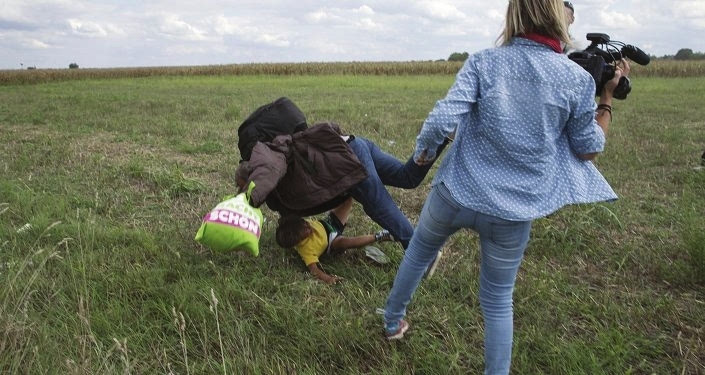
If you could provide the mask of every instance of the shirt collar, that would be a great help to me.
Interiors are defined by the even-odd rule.
[[[557,53],[562,53],[562,50],[560,42],[558,39],[553,38],[543,35],[535,33],[529,33],[525,34],[517,35],[518,38],[515,38],[515,41],[520,41],[521,39],[530,40],[537,43],[547,46]]]

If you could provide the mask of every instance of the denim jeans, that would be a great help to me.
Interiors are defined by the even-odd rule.
[[[529,238],[531,221],[520,222],[507,220],[483,214],[461,206],[454,199],[443,183],[434,186],[425,203],[415,232],[397,273],[394,283],[387,300],[384,315],[385,329],[392,332],[398,328],[399,322],[405,315],[406,307],[417,287],[428,265],[450,235],[462,228],[471,228],[479,234],[481,256],[479,297],[485,326],[485,374],[508,374],[510,365],[513,335],[513,306],[512,296],[517,273]]]
[[[411,157],[405,164],[379,149],[374,143],[364,138],[356,136],[349,145],[368,173],[368,177],[350,190],[350,195],[361,204],[366,214],[381,227],[389,231],[396,240],[406,249],[412,236],[414,229],[408,219],[401,211],[385,187],[384,185],[408,189],[417,187],[425,178],[432,165],[418,166]]]

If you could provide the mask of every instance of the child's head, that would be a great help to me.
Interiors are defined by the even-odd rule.
[[[279,220],[276,232],[276,240],[279,246],[286,248],[292,248],[302,241],[304,239],[310,235],[310,226],[302,217],[295,215],[284,215]]]

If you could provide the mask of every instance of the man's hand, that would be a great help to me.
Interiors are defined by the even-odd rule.
[[[414,160],[417,165],[419,166],[423,166],[428,165],[428,164],[433,162],[436,158],[432,159],[427,158],[427,152],[425,149],[419,156],[419,157]]]

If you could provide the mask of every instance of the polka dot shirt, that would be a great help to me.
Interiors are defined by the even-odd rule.
[[[515,38],[507,45],[482,51],[472,55],[459,72],[446,97],[436,103],[417,138],[416,158],[425,150],[429,158],[445,136],[455,130],[455,140],[441,164],[432,184],[444,183],[458,202],[467,208],[509,220],[525,221],[545,216],[565,205],[614,200],[617,196],[592,162],[579,159],[577,155],[603,151],[605,143],[604,133],[595,120],[595,83],[587,72],[564,55],[555,52],[547,46],[524,38]]]

